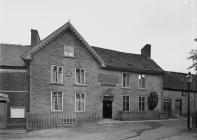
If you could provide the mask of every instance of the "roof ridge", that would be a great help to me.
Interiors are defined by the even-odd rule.
[[[128,54],[135,55],[147,58],[147,57],[144,56],[140,54],[132,53],[131,53],[120,51],[109,49],[104,48],[100,47],[92,46],[91,47],[105,50],[113,51],[119,53]]]
[[[170,71],[164,71],[167,73],[179,74],[186,75],[187,73],[182,72]],[[196,74],[191,74],[194,75]]]

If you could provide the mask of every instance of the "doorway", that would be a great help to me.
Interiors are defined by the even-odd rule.
[[[5,101],[1,101],[0,99],[0,128],[6,128],[7,126],[7,102]]]
[[[177,99],[175,102],[175,116],[177,116],[177,117],[182,115],[182,100],[181,99]]]
[[[171,99],[170,99],[166,98],[168,99],[163,99],[163,112],[167,113],[170,118],[171,116]]]
[[[103,118],[110,118],[111,120],[112,116],[112,101],[105,101],[104,99],[103,104]]]

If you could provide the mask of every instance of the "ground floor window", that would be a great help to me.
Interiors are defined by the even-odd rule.
[[[144,111],[145,109],[145,97],[140,96],[139,99],[139,111]]]
[[[83,93],[76,93],[75,96],[75,110],[78,112],[84,112],[85,110],[85,94]]]
[[[63,109],[63,93],[61,92],[52,92],[51,95],[51,110],[54,111],[62,111]]]
[[[130,96],[123,96],[123,111],[129,111],[130,109]]]

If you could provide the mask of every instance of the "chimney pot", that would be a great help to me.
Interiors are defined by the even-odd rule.
[[[40,41],[40,37],[38,31],[34,29],[31,29],[31,46],[33,46],[37,45]]]
[[[141,50],[141,55],[148,57],[146,58],[151,58],[151,45],[150,44],[146,44]]]

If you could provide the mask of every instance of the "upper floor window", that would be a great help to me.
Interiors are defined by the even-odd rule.
[[[63,66],[59,66],[53,65],[51,67],[51,82],[54,83],[63,83]]]
[[[145,97],[141,97],[143,96],[139,97],[139,111],[144,111],[145,109]]]
[[[69,45],[71,44],[67,45],[69,44],[64,44],[64,56],[73,57],[74,57],[74,45]]]
[[[122,87],[124,87],[129,88],[130,86],[130,78],[128,77],[130,77],[128,73],[123,73],[122,76]]]
[[[84,85],[85,83],[85,69],[83,68],[76,68],[76,73],[75,71],[76,74],[75,83],[78,84]]]
[[[123,111],[129,111],[130,109],[130,96],[123,96]]]
[[[138,74],[138,87],[141,88],[145,88],[145,75],[144,74],[140,74],[139,76]]]
[[[83,93],[76,93],[75,96],[75,111],[80,112],[84,112],[85,110],[85,94]]]
[[[51,111],[62,111],[63,109],[63,93],[61,92],[52,92],[51,95]]]

